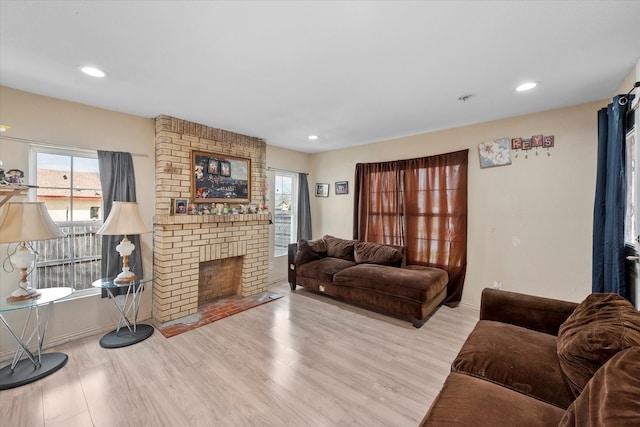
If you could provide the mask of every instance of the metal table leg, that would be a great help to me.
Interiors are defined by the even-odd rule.
[[[42,348],[52,308],[53,302],[46,303],[44,316],[40,316],[39,307],[35,305],[28,308],[29,312],[20,334],[18,335],[0,312],[0,320],[5,326],[16,343],[17,347],[12,362],[0,370],[0,390],[12,388],[27,384],[49,375],[64,366],[69,358],[63,353],[42,353]],[[35,312],[35,324],[27,339],[25,337],[34,312]],[[35,336],[37,343],[35,353],[28,349]]]
[[[137,319],[143,287],[143,283],[133,284],[127,288],[126,295],[114,295],[111,288],[106,288],[109,297],[113,302],[120,316],[117,328],[101,338],[100,345],[104,348],[117,348],[131,345],[144,340],[153,334],[154,329],[151,325],[141,324],[137,325]],[[131,315],[132,320],[128,320]]]

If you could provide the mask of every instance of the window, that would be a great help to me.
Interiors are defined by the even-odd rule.
[[[35,282],[39,288],[62,286],[69,286],[77,290],[92,289],[91,283],[100,277],[101,251],[101,238],[96,233],[102,223],[102,202],[101,189],[97,158],[84,153],[80,154],[64,152],[42,151],[36,150],[32,158],[35,174],[32,179],[38,187],[35,192],[37,201],[44,202],[52,219],[68,237],[35,242],[35,247],[38,253]]]
[[[297,174],[278,171],[275,176],[275,184],[274,188],[275,196],[275,211],[274,256],[286,256],[288,244],[296,241],[297,235],[297,208],[296,204],[297,196]]]
[[[467,180],[468,149],[455,152],[421,158],[375,163],[357,163],[354,186],[354,237],[360,240],[378,243],[402,245],[406,247],[406,263],[441,268],[449,273],[448,295],[445,304],[456,307],[461,298],[466,270],[467,246]]]

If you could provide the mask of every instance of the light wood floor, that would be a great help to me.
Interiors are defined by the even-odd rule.
[[[50,349],[67,353],[70,360],[63,369],[35,383],[0,392],[0,425],[5,427],[72,426],[172,426],[417,426],[446,378],[452,361],[477,320],[479,311],[469,307],[439,308],[420,330],[409,323],[367,311],[298,289],[291,293],[286,282],[269,289],[285,294],[283,298],[169,339],[156,332],[146,341],[120,349],[101,349],[97,335]]]

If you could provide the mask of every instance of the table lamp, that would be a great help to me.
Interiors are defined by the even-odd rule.
[[[49,215],[44,202],[24,202],[22,203],[8,203],[5,207],[0,223],[0,243],[21,243],[9,257],[11,263],[21,270],[21,279],[16,290],[6,300],[10,302],[25,300],[40,297],[40,292],[33,288],[28,281],[28,276],[30,272],[30,268],[35,260],[37,255],[29,242],[67,237],[54,223]]]
[[[114,201],[112,208],[106,220],[97,233],[103,235],[123,235],[123,239],[115,248],[123,259],[123,267],[122,272],[114,279],[115,283],[130,283],[138,278],[129,268],[129,258],[136,246],[128,239],[127,235],[141,234],[151,232],[144,223],[139,212],[138,203],[134,202],[122,202]]]

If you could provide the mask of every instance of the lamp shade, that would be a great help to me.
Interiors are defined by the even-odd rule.
[[[96,233],[106,235],[133,235],[151,232],[144,223],[139,212],[138,203],[134,202],[118,202],[114,202],[111,210],[106,220],[102,226]]]
[[[36,241],[65,237],[67,236],[58,228],[50,217],[44,202],[25,202],[21,203],[10,203],[6,204],[0,223],[0,243],[10,243]]]

